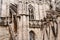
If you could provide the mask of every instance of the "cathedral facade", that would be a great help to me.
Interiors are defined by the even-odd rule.
[[[1,32],[0,36],[0,40],[60,40],[60,31],[59,33],[60,29],[60,8],[59,4],[60,6],[60,1],[59,0],[55,1],[57,0],[0,0],[0,34]]]

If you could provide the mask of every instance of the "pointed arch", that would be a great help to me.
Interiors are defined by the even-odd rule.
[[[30,40],[35,40],[35,33],[32,31],[29,32],[30,38]]]
[[[31,3],[30,5],[29,3],[28,7],[29,15],[29,19],[34,19],[34,8]]]

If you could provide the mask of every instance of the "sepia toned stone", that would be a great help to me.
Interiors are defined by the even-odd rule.
[[[59,5],[60,7],[60,1],[58,0],[0,0],[0,40],[60,40],[60,10]]]

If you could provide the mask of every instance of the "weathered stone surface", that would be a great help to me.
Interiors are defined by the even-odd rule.
[[[29,34],[30,31],[33,31],[35,33],[35,40],[59,40],[60,39],[60,32],[59,31],[60,31],[60,18],[57,19],[58,23],[59,23],[57,27],[59,27],[58,29],[58,38],[57,39],[55,39],[55,36],[54,35],[57,33],[54,34],[54,32],[56,32],[56,28],[54,27],[55,28],[55,30],[54,30],[51,28],[53,26],[53,23],[52,24],[49,24],[50,21],[51,21],[52,19],[49,21],[49,19],[48,18],[49,17],[49,14],[48,17],[46,17],[48,12],[49,13],[48,10],[50,10],[50,2],[49,1],[41,0],[39,2],[38,0],[11,0],[9,1],[9,0],[3,0],[3,3],[2,3],[2,13],[1,13],[1,17],[6,17],[8,19],[9,18],[9,20],[8,21],[11,21],[11,23],[9,23],[10,31],[12,35],[11,36],[12,36],[12,39],[14,39],[15,40],[16,39],[16,40],[30,40],[30,35]],[[9,40],[10,37],[10,35],[9,35],[9,28],[8,27],[0,26],[0,40]],[[34,14],[34,19],[33,20],[39,20],[39,21],[31,21],[29,20],[29,16],[30,16],[28,8],[29,8],[29,5],[32,5],[33,6],[32,9],[30,9],[30,12],[33,13],[31,15]],[[9,13],[9,9],[10,9],[9,5],[10,6],[10,3],[13,4],[13,6],[16,6],[17,5],[18,7],[17,8],[16,7],[14,9],[16,9],[17,12],[13,11],[13,8],[11,8],[11,13]],[[17,19],[17,26],[16,27],[17,28],[17,32],[14,31],[14,23],[15,23],[15,21],[13,21]],[[53,7],[52,8],[53,10],[55,10],[55,7],[56,5],[53,4],[56,2],[54,0],[52,1],[52,5]],[[14,16],[16,17],[16,19],[14,19],[14,17],[13,16],[14,14],[18,14]],[[29,27],[29,22],[31,22],[30,24],[31,24],[31,27]],[[33,9],[33,12],[32,12],[32,9]],[[44,18],[46,18],[45,20]],[[41,21],[41,23],[39,21]],[[54,26],[56,26],[55,24]],[[9,2],[11,2],[9,3]],[[17,4],[15,5],[15,4]],[[10,14],[12,14],[10,15]],[[12,16],[10,17],[10,16]],[[10,19],[12,19],[10,20]],[[47,19],[47,21],[46,20]],[[53,32],[53,31],[55,31]],[[47,12],[46,12],[47,11]],[[50,12],[51,13],[51,12]],[[50,15],[51,16],[51,15]],[[45,21],[45,22],[44,22]],[[46,22],[46,23],[45,23]],[[44,23],[45,23],[45,24]],[[33,26],[33,27],[32,27]],[[52,31],[53,30],[53,31]]]
[[[10,34],[9,36],[9,31],[8,27],[2,27],[4,26],[1,27],[0,25],[0,40],[9,40]]]

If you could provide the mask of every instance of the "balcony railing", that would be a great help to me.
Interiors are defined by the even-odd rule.
[[[32,28],[40,28],[41,24],[41,21],[39,20],[29,20],[29,27]]]

